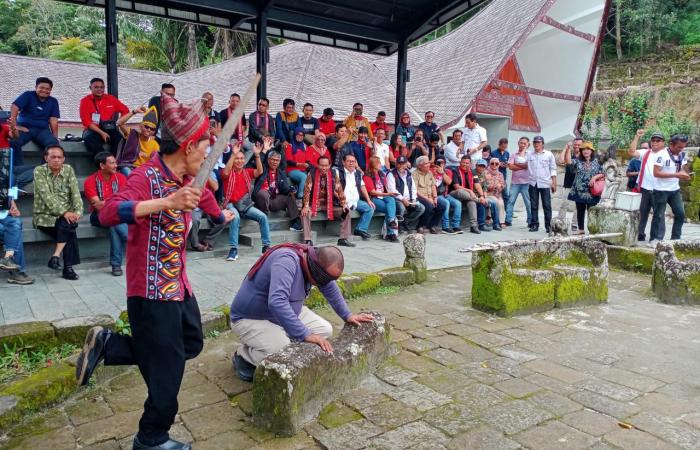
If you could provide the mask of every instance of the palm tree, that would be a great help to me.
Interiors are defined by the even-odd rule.
[[[101,57],[91,49],[93,45],[91,41],[82,39],[78,37],[63,37],[58,40],[52,40],[52,43],[49,47],[49,56],[54,59],[78,62],[94,64],[101,64]]]

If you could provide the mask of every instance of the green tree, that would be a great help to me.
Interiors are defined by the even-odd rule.
[[[99,64],[101,61],[100,56],[92,50],[92,42],[75,37],[71,37],[53,41],[49,48],[49,56],[54,59],[95,64]]]

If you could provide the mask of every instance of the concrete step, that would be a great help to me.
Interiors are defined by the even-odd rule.
[[[275,245],[287,242],[303,242],[303,232],[289,231],[290,230],[284,231],[272,231],[270,234],[270,238],[272,245]],[[253,233],[249,234],[241,234],[239,237],[239,244],[251,247],[254,249],[258,249],[262,247],[262,241],[259,233]],[[317,233],[313,230],[311,233],[311,237],[314,242],[317,238]]]

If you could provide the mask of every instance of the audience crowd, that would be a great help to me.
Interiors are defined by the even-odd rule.
[[[201,98],[209,118],[210,145],[222,138],[229,144],[206,184],[224,210],[230,211],[228,262],[238,259],[239,228],[242,217],[258,223],[264,254],[271,245],[269,213],[282,211],[289,218],[291,231],[302,232],[305,243],[312,243],[312,220],[321,217],[329,222],[339,221],[338,246],[355,247],[352,236],[370,240],[369,226],[375,211],[384,214],[381,238],[396,243],[401,233],[462,234],[462,214],[466,214],[470,233],[497,231],[512,225],[514,207],[519,197],[524,203],[529,231],[536,232],[540,227],[539,207],[543,210],[545,232],[551,233],[552,196],[557,190],[557,165],[566,166],[563,187],[577,207],[573,232],[585,233],[585,212],[600,201],[599,185],[606,177],[592,144],[579,138],[568,144],[557,161],[546,147],[543,136],[529,137],[519,138],[516,151],[510,152],[508,138],[500,138],[494,151],[475,114],[467,114],[463,128],[454,129],[448,137],[436,123],[433,111],[426,111],[423,122],[414,126],[409,113],[403,113],[394,128],[386,122],[386,113],[379,112],[373,122],[365,116],[362,103],[354,104],[350,115],[337,122],[333,108],[325,108],[317,119],[311,102],[304,104],[299,115],[294,99],[286,98],[276,116],[269,114],[270,100],[259,98],[254,112],[241,118],[231,134],[224,137],[222,129],[240,105],[240,95],[231,93],[226,109],[213,111],[214,96],[206,91]],[[84,211],[79,182],[58,139],[59,102],[51,95],[53,84],[49,78],[39,77],[34,90],[24,92],[12,103],[8,120],[0,127],[0,237],[4,244],[0,269],[10,272],[9,283],[30,284],[34,280],[27,274],[23,249],[21,216],[11,190],[34,183],[33,226],[51,236],[56,245],[47,265],[71,281],[79,278],[73,267],[80,263],[77,229]],[[127,225],[103,226],[98,214],[109,197],[124,189],[133,170],[160,155],[162,96],[175,98],[175,85],[163,83],[160,94],[151,98],[147,105],[131,109],[105,91],[105,81],[96,77],[89,82],[90,93],[80,100],[79,113],[84,130],[81,138],[68,135],[63,140],[82,140],[86,149],[94,155],[96,171],[85,180],[82,189],[89,206],[89,225],[107,230],[110,242],[109,262],[114,276],[122,275],[123,251],[128,235]],[[671,239],[680,239],[684,216],[679,181],[689,179],[684,136],[672,136],[667,147],[664,135],[655,134],[637,150],[638,141],[646,132],[640,129],[631,145],[627,188],[642,194],[640,241],[646,240],[645,228],[652,209],[651,244],[665,237],[665,205],[671,206],[674,217]],[[193,226],[187,245],[194,251],[209,251],[226,224],[198,209],[192,212]],[[35,166],[24,162],[23,146],[30,141],[44,149],[45,164]],[[205,236],[199,237],[200,221],[206,217],[210,224]],[[126,125],[138,113],[142,119],[136,127]],[[353,230],[351,220],[355,211],[360,217]]]

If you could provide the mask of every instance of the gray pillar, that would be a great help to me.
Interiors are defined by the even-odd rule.
[[[106,30],[107,80],[108,93],[118,97],[117,53],[118,33],[116,19],[116,0],[105,0],[105,16]]]
[[[405,109],[407,73],[407,55],[408,43],[407,39],[403,39],[399,42],[397,56],[397,72],[396,95],[395,118],[395,124],[399,124],[401,115]]]
[[[267,10],[258,11],[258,15],[256,19],[256,71],[261,74],[261,79],[257,89],[257,94],[258,98],[267,96],[266,90],[267,84],[267,64],[269,61],[269,49],[267,41]]]

